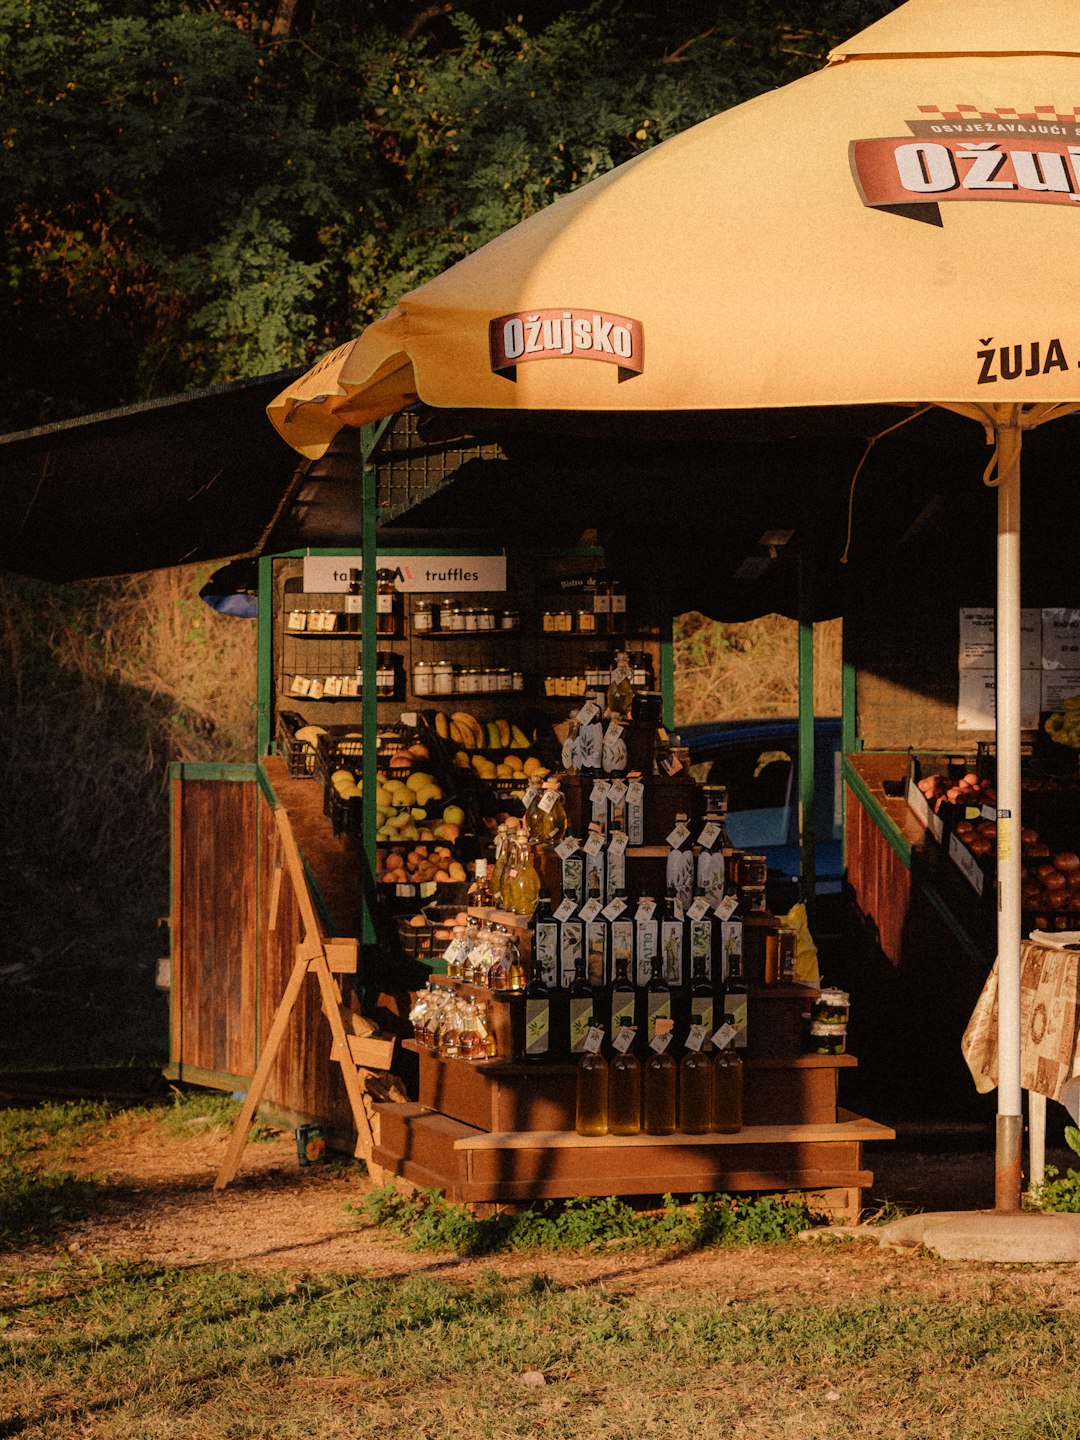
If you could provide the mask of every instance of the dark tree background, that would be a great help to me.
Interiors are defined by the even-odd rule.
[[[894,7],[897,0],[749,0],[560,5],[551,0],[439,0],[205,0],[0,0],[0,239],[4,284],[0,290],[0,433],[303,362],[352,334],[415,286],[557,196],[698,120],[821,66],[830,47]]]

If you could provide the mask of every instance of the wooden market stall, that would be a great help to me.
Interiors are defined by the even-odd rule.
[[[522,1063],[506,1049],[481,1063],[433,1056],[412,1040],[406,1017],[415,992],[439,966],[439,954],[415,955],[404,920],[430,899],[462,893],[414,876],[406,886],[388,886],[381,874],[373,824],[376,759],[410,741],[425,748],[424,766],[471,816],[449,848],[467,864],[489,835],[485,827],[521,789],[521,775],[502,768],[516,753],[560,769],[555,731],[617,650],[628,652],[638,688],[658,695],[670,725],[671,683],[670,612],[658,587],[614,572],[596,545],[544,546],[533,533],[513,548],[416,543],[432,537],[389,527],[481,453],[476,448],[420,445],[412,416],[384,428],[365,455],[370,516],[382,522],[377,544],[363,553],[285,553],[260,561],[259,759],[251,766],[173,768],[173,956],[171,1076],[250,1093],[290,1123],[322,1123],[336,1143],[363,1154],[373,1168],[478,1205],[582,1194],[689,1194],[701,1191],[810,1191],[838,1213],[856,1214],[871,1179],[861,1147],[892,1132],[842,1108],[839,1080],[858,1065],[853,1054],[807,1054],[804,1031],[814,986],[766,984],[753,918],[746,922],[749,999],[745,1124],[739,1134],[585,1138],[574,1133],[574,1065]],[[627,891],[662,896],[668,834],[680,813],[701,822],[700,796],[686,775],[653,774],[656,721],[639,729],[645,832],[626,848]],[[325,985],[297,981],[297,956],[314,967],[335,938],[358,941],[353,975],[340,946],[330,1004]],[[374,1026],[389,1045],[385,1067],[354,1051]],[[296,841],[302,874],[282,872],[281,815]],[[483,725],[481,746],[450,730],[453,715],[468,714]],[[349,763],[366,790],[342,796],[332,781]],[[357,1114],[353,1080],[359,1070],[372,1139]],[[464,615],[432,627],[431,598]],[[390,1068],[410,1095],[385,1100]],[[588,800],[567,787],[584,830]],[[356,687],[379,692],[379,707],[362,705]],[[387,572],[384,612],[374,592],[378,573]],[[327,732],[316,739],[297,734],[313,724]]]

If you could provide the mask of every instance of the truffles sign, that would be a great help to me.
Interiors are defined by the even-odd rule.
[[[1071,205],[1080,200],[1080,106],[1068,111],[1044,104],[1022,112],[1008,106],[989,111],[965,104],[946,111],[930,105],[917,107],[924,118],[907,122],[910,136],[853,140],[848,150],[853,176],[865,206],[910,212],[912,206],[936,206],[939,201],[997,201]],[[938,219],[936,212],[924,218]]]
[[[393,556],[380,553],[377,558],[377,569],[393,572],[395,588],[402,593],[432,593],[501,592],[506,590],[506,558],[504,554],[471,556],[448,554]],[[344,557],[306,556],[303,563],[303,584],[305,593],[345,593],[349,588],[351,572],[361,572],[362,560],[360,556]]]
[[[535,361],[569,359],[593,359],[618,366],[620,381],[643,372],[643,328],[640,321],[609,313],[578,309],[545,309],[502,315],[489,323],[489,348],[492,371],[514,381],[518,365]]]

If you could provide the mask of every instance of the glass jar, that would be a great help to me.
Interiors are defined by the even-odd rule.
[[[503,610],[499,617],[499,628],[505,631],[521,629],[521,615],[519,611],[515,610]]]
[[[447,611],[444,607],[441,613],[444,628],[452,632],[463,632],[466,627],[465,609],[459,604],[453,603]]]
[[[596,616],[593,611],[583,609],[576,612],[576,628],[579,633],[594,633],[596,630]]]
[[[376,659],[376,693],[379,698],[389,699],[394,697],[396,687],[396,675],[393,655],[389,653],[378,653]]]
[[[464,617],[464,630],[468,632],[476,632],[479,628],[479,611],[474,607],[464,607],[463,613]]]
[[[767,879],[767,860],[764,855],[742,852],[739,859],[738,882],[740,886],[764,887]]]
[[[512,692],[523,692],[525,687],[524,678],[524,672],[515,669],[512,673]]]
[[[542,614],[541,620],[542,630],[546,633],[552,633],[557,629],[556,620],[556,612],[549,610],[545,610]]]
[[[464,694],[476,694],[479,690],[479,671],[475,668],[466,668],[459,673],[457,686],[458,692]]]
[[[479,607],[476,611],[477,624],[476,628],[480,631],[490,632],[495,630],[496,626],[496,615],[494,610],[489,607]]]
[[[821,1022],[813,1022],[810,1027],[810,1038],[809,1047],[810,1053],[833,1056],[845,1054],[846,1049],[846,1025],[832,1025]]]
[[[413,669],[413,693],[418,696],[429,696],[434,693],[434,666],[429,662],[421,660],[416,662]]]
[[[433,684],[433,693],[441,695],[447,695],[455,692],[456,668],[454,664],[447,660],[439,660],[433,666],[434,677]]]
[[[571,633],[573,629],[573,612],[566,607],[555,612],[554,616],[555,622],[554,629],[559,633]]]
[[[419,633],[427,633],[435,629],[435,608],[433,602],[426,600],[419,600],[414,603],[413,614],[413,626],[415,631]]]
[[[500,692],[510,692],[512,689],[512,675],[510,669],[503,667],[496,670],[496,684],[495,689]]]

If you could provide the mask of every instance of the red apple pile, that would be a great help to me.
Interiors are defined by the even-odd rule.
[[[917,781],[917,786],[935,813],[939,813],[943,803],[976,806],[996,806],[996,791],[991,781],[979,777],[975,772],[968,772],[958,780],[946,775],[929,775]]]
[[[1080,856],[1070,850],[1051,854],[1035,829],[1026,828],[1021,831],[1023,870],[1021,889],[1022,910],[1033,915],[1035,926],[1040,929],[1065,928],[1070,924],[1080,928]],[[1063,923],[1060,916],[1076,916],[1074,921]]]

